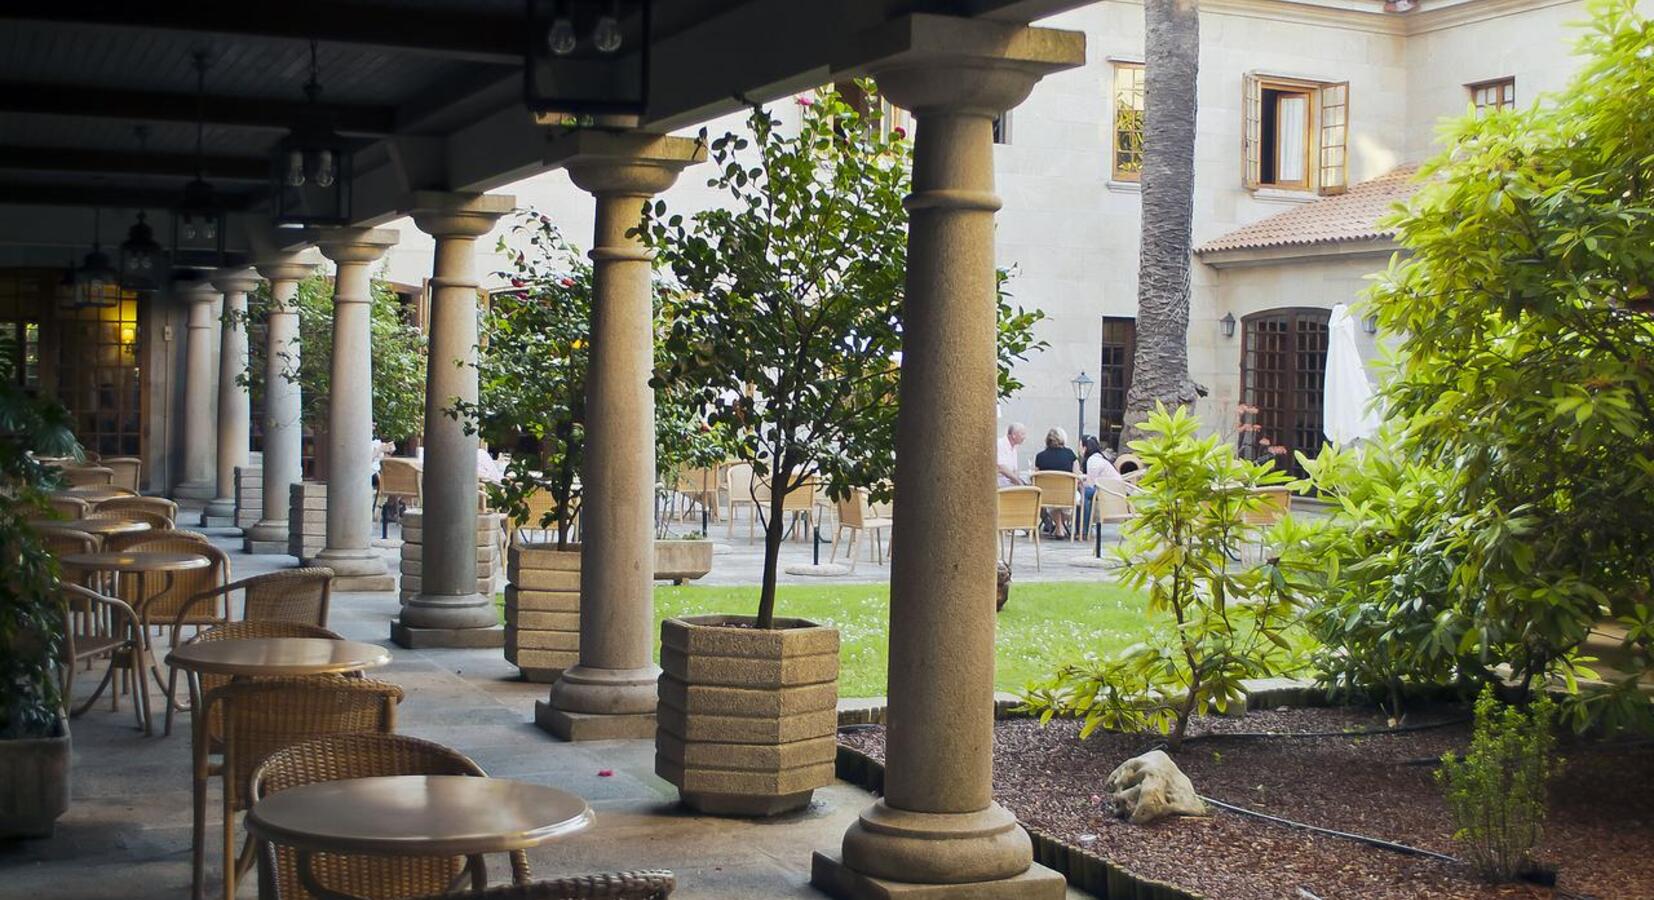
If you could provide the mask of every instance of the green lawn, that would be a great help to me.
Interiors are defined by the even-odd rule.
[[[1033,680],[1047,676],[1059,664],[1088,652],[1113,652],[1143,639],[1144,598],[1122,587],[1096,583],[1031,583],[1013,585],[1009,605],[999,614],[995,682],[1000,690],[1017,691]],[[778,588],[777,615],[802,618],[837,627],[841,638],[840,696],[849,698],[881,696],[886,693],[888,609],[888,586],[880,584],[827,584],[819,585],[784,585]],[[757,609],[758,586],[725,587],[690,585],[675,587],[662,585],[655,591],[656,617],[716,613],[752,615]]]

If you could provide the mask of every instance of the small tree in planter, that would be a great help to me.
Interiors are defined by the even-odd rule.
[[[754,109],[748,121],[749,136],[724,135],[709,145],[719,171],[708,184],[724,193],[723,205],[685,219],[658,201],[646,208],[641,234],[684,289],[666,305],[663,345],[657,353],[657,386],[691,390],[706,409],[711,425],[728,429],[730,450],[770,486],[764,521],[764,568],[756,616],[691,616],[663,622],[657,773],[677,784],[685,803],[706,812],[770,814],[796,808],[833,777],[838,632],[806,621],[776,617],[776,579],[787,495],[818,478],[838,498],[863,485],[882,495],[894,470],[894,436],[906,254],[910,146],[900,129],[885,129],[873,83],[860,82],[855,104],[831,89],[799,99],[801,122],[793,135],[764,109]],[[1001,364],[1036,347],[1030,330],[1038,316],[1001,307]],[[744,659],[741,665],[693,665],[688,660],[704,656]]]
[[[31,452],[47,456],[80,456],[82,451],[73,436],[69,416],[60,404],[31,397],[17,382],[10,363],[17,358],[14,346],[0,341],[0,558],[6,574],[0,581],[0,799],[0,837],[46,835],[68,804],[69,737],[62,713],[66,698],[60,696],[57,665],[62,653],[63,607],[57,588],[57,567],[38,532],[26,523],[48,514],[43,491],[57,484],[57,472],[30,457]]]

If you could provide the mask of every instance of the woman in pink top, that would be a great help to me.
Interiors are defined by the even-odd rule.
[[[1097,437],[1088,435],[1083,438],[1084,455],[1082,460],[1084,501],[1083,505],[1082,534],[1089,537],[1092,517],[1093,499],[1102,482],[1118,482],[1122,477],[1105,455]]]

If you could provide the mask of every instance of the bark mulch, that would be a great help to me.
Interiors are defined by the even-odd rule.
[[[1077,722],[1009,719],[996,724],[994,791],[998,800],[1027,824],[1147,878],[1164,881],[1215,900],[1373,898],[1654,898],[1654,747],[1605,745],[1563,740],[1558,751],[1567,760],[1554,785],[1540,859],[1560,869],[1556,890],[1525,884],[1492,886],[1480,882],[1466,866],[1411,856],[1218,810],[1206,818],[1179,818],[1139,827],[1111,818],[1101,805],[1102,785],[1114,766],[1157,745],[1146,737],[1098,732],[1081,742]],[[1203,796],[1316,826],[1373,837],[1458,856],[1440,787],[1433,781],[1434,761],[1450,749],[1461,753],[1470,738],[1468,721],[1442,728],[1372,736],[1243,738],[1222,736],[1234,732],[1338,732],[1385,727],[1383,717],[1366,709],[1284,709],[1190,723],[1192,739],[1173,756]],[[883,760],[884,731],[874,728],[840,734],[841,743]],[[1412,711],[1408,724],[1466,719],[1464,707],[1440,706]]]

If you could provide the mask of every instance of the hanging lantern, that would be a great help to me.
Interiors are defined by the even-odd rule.
[[[339,135],[332,125],[331,117],[322,106],[316,41],[312,40],[310,78],[304,89],[308,104],[305,115],[276,146],[272,159],[271,193],[274,200],[274,222],[281,226],[350,225],[355,143]]]
[[[127,239],[120,245],[120,285],[127,290],[140,291],[157,290],[160,286],[165,268],[164,249],[154,240],[153,229],[146,223],[146,213],[140,211],[135,222],[129,229]]]
[[[208,64],[205,52],[196,52],[193,63],[197,73],[197,101],[196,176],[184,189],[181,201],[173,210],[173,234],[174,262],[177,266],[207,269],[222,267],[225,261],[226,212],[213,187],[204,180],[204,79]]]
[[[525,103],[541,125],[593,125],[615,128],[638,126],[647,107],[651,0],[528,0],[526,30],[528,34],[525,70]]]
[[[110,258],[101,249],[99,234],[101,219],[101,209],[94,208],[94,224],[91,248],[74,272],[75,294],[75,308],[114,306],[118,302],[120,291],[120,274],[111,263]]]

